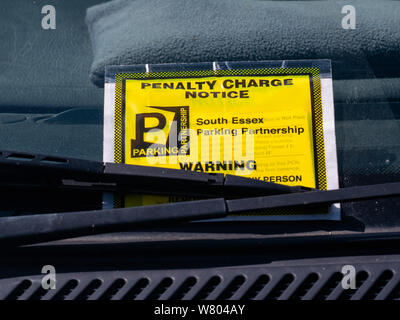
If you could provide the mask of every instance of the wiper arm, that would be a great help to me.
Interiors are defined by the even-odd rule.
[[[220,198],[158,205],[127,208],[60,213],[4,217],[0,217],[0,243],[26,244],[80,236],[110,232],[115,232],[128,229],[136,229],[145,228],[151,226],[198,220],[225,217],[227,212],[226,207],[225,200]]]
[[[329,205],[333,203],[339,203],[387,197],[400,195],[400,182],[353,187],[324,191],[315,191],[230,200],[222,198],[148,206],[117,209],[49,214],[0,218],[0,243],[13,243],[18,244],[39,242],[107,232],[115,232],[130,229],[139,229],[180,222],[187,221],[221,218],[234,214],[271,209],[320,205]]]

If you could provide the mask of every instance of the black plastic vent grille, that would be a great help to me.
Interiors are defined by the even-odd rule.
[[[357,288],[344,290],[341,284],[342,276],[341,269],[344,264],[332,263],[329,258],[325,263],[311,264],[289,265],[290,263],[240,267],[174,270],[118,271],[85,272],[57,274],[57,283],[55,291],[42,289],[40,275],[4,279],[0,279],[0,299],[17,300],[140,300],[148,299],[173,300],[183,299],[198,300],[236,300],[240,299],[271,300],[355,300],[364,299],[369,300],[376,299],[381,300],[388,299],[395,300],[400,299],[400,279],[399,274],[400,262],[395,261],[385,262],[358,263],[345,262],[354,266],[357,272],[356,278]]]

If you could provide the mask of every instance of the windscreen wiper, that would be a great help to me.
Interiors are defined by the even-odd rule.
[[[0,151],[0,187],[28,190],[39,190],[59,189],[61,193],[73,190],[81,192],[105,191],[118,192],[134,192],[165,194],[181,194],[201,196],[209,199],[138,207],[97,210],[86,210],[57,213],[25,215],[0,218],[0,242],[29,243],[106,232],[112,232],[180,222],[219,218],[243,213],[262,212],[270,209],[326,206],[335,203],[363,200],[400,195],[400,182],[366,186],[353,187],[327,191],[320,191],[299,186],[293,187],[231,175],[202,173],[198,172],[123,164],[107,163],[85,160],[7,151]]]
[[[221,173],[209,173],[153,167],[114,163],[106,163],[79,159],[6,151],[0,151],[0,187],[25,188],[55,188],[63,190],[68,189],[83,191],[90,191],[129,192],[151,194],[172,194],[210,198],[214,198],[219,196],[233,198],[237,197],[304,192],[312,189],[300,186],[289,186]]]
[[[4,217],[0,218],[0,244],[22,244],[40,242],[108,232],[113,232],[136,229],[140,229],[181,222],[220,218],[245,212],[261,212],[268,209],[288,208],[331,204],[395,196],[400,195],[400,182],[392,183],[353,187],[324,191],[311,191],[300,193],[294,193],[228,200],[223,198],[219,198],[184,202],[148,206],[103,210],[98,210],[23,216]]]

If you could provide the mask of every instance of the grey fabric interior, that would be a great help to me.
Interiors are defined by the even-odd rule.
[[[20,0],[2,0],[0,7],[0,135],[0,149],[59,155],[101,160],[102,154],[102,123],[103,91],[92,84],[89,79],[90,66],[92,61],[92,53],[89,35],[84,20],[87,8],[105,0],[38,0],[34,1]],[[41,29],[42,6],[52,4],[56,10],[56,30]]]
[[[0,106],[11,107],[27,106],[42,107],[102,107],[103,101],[103,91],[90,84],[88,77],[92,57],[90,41],[84,20],[86,8],[102,2],[101,0],[54,0],[50,1],[40,0],[33,1],[19,0],[2,0],[0,8],[0,40],[1,44],[0,55]],[[41,25],[42,15],[41,10],[46,3],[54,6],[56,10],[56,30],[42,30]]]
[[[104,84],[104,65],[182,62],[310,59],[327,58],[332,60],[334,79],[349,79],[374,78],[377,72],[385,77],[400,76],[400,70],[394,70],[393,63],[400,63],[400,45],[399,4],[392,1],[355,0],[350,3],[356,7],[356,30],[344,30],[341,24],[343,16],[341,9],[346,2],[340,1],[272,1],[246,0],[115,0],[107,3],[89,8],[86,19],[92,39],[94,54],[94,60],[91,71],[91,79],[98,87]]]

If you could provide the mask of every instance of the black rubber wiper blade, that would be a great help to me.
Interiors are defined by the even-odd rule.
[[[110,182],[118,185],[114,190],[125,191],[148,191],[174,194],[175,193],[193,195],[198,194],[204,196],[216,197],[229,195],[234,196],[251,196],[300,192],[311,189],[302,187],[294,187],[237,176],[227,175],[220,173],[208,173],[174,169],[113,163],[106,163],[73,158],[5,151],[0,151],[0,180],[3,185],[11,184],[15,186],[19,176],[22,184],[26,181],[41,184],[75,188],[80,186],[82,190],[90,190],[91,186],[88,182],[97,183],[96,190],[100,191],[103,183],[104,191],[110,191]],[[78,183],[63,183],[63,180],[72,180]]]
[[[134,178],[159,179],[164,180],[176,180],[196,182],[206,182],[222,179],[218,177],[214,178],[211,175],[197,172],[154,167],[150,167],[133,165],[110,163],[105,163],[96,161],[66,157],[46,155],[9,151],[0,151],[0,174],[8,174],[11,169],[13,174],[36,176],[46,174],[52,174],[56,177],[81,179],[85,181],[89,178],[96,180],[113,180],[126,177],[131,179]]]
[[[226,200],[227,204],[228,212],[233,214],[243,212],[255,212],[269,209],[273,209],[314,206],[329,205],[336,203],[353,202],[363,200],[369,200],[379,198],[398,196],[400,195],[400,182],[393,182],[395,183],[390,183],[350,187],[325,191],[314,191],[299,193],[286,194],[247,198],[240,199]]]

